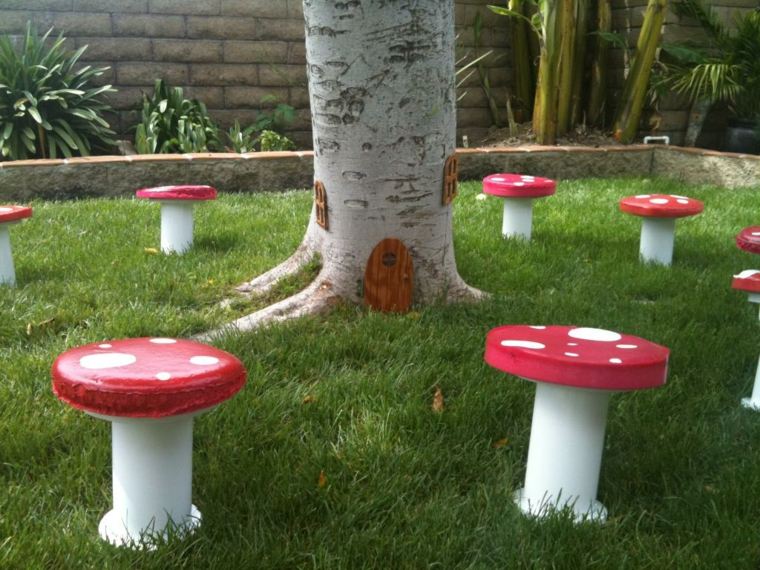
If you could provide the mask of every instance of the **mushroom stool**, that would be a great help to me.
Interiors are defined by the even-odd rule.
[[[11,224],[18,223],[21,219],[32,217],[32,208],[18,205],[10,205],[8,206],[0,206],[0,285],[6,285],[13,286],[16,282],[14,266],[9,232],[8,228]]]
[[[676,219],[695,215],[703,211],[704,207],[701,201],[683,196],[656,194],[646,194],[626,197],[621,200],[619,204],[621,211],[643,217],[640,245],[640,256],[643,261],[671,265],[673,252]]]
[[[760,226],[750,226],[742,230],[736,235],[735,240],[737,247],[750,253],[760,254]]]
[[[161,204],[161,252],[170,253],[182,254],[191,248],[193,241],[193,208],[196,202],[217,199],[217,190],[209,186],[186,185],[184,186],[169,186],[139,189],[135,194],[139,198],[158,200]]]
[[[556,509],[571,508],[576,522],[588,519],[603,522],[606,518],[606,509],[596,498],[604,441],[605,427],[610,393],[657,387],[666,382],[669,349],[643,339],[602,329],[565,326],[533,326],[516,325],[498,327],[488,332],[484,359],[492,367],[537,383],[524,488],[515,493],[515,501],[525,514],[540,517],[546,516]]]
[[[238,359],[224,351],[193,341],[164,338],[136,338],[96,343],[69,350],[58,357],[52,367],[52,389],[60,400],[93,416],[112,422],[113,509],[100,520],[99,535],[115,546],[141,546],[155,536],[166,536],[170,528],[181,534],[188,533],[200,524],[201,514],[191,501],[193,417],[233,396],[245,383],[246,371]]]
[[[552,195],[556,192],[556,182],[550,179],[525,175],[500,173],[487,176],[483,179],[483,193],[504,198],[502,234],[504,238],[513,237],[520,237],[530,241],[532,229],[532,202],[536,198]]]
[[[760,304],[760,270],[745,270],[738,274],[733,276],[732,288],[748,293],[748,302]],[[751,398],[742,398],[741,402],[744,407],[758,411],[760,411],[760,360],[756,372]]]

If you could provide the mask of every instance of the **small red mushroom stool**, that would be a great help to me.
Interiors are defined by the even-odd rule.
[[[16,278],[9,232],[8,227],[13,224],[20,222],[21,220],[32,216],[32,208],[18,205],[0,205],[0,285],[14,286],[16,283]]]
[[[619,204],[620,210],[624,212],[642,217],[642,227],[640,243],[640,256],[643,261],[671,265],[674,245],[676,219],[695,215],[703,211],[704,205],[701,201],[683,196],[658,194],[645,194],[622,198]]]
[[[735,241],[738,248],[751,253],[760,254],[760,226],[750,226],[741,230],[735,237]]]
[[[551,195],[556,192],[556,182],[550,179],[528,175],[499,173],[486,176],[483,180],[483,193],[504,198],[502,234],[504,238],[517,237],[530,240],[532,231],[532,204],[534,199]]]
[[[733,276],[732,284],[732,288],[747,293],[749,302],[760,304],[760,270],[745,270],[738,274]],[[760,412],[760,360],[756,371],[754,384],[751,396],[750,398],[744,398],[740,401],[744,407]]]
[[[237,393],[245,383],[246,372],[241,362],[229,353],[198,342],[168,338],[135,338],[96,343],[69,350],[58,357],[52,367],[52,389],[60,400],[93,416],[112,422],[113,509],[100,520],[99,533],[104,540],[118,546],[139,547],[152,544],[152,538],[166,535],[170,528],[181,534],[190,532],[200,524],[201,514],[191,501],[193,418]]]
[[[492,367],[537,383],[524,488],[515,493],[515,501],[524,513],[539,517],[547,516],[556,509],[570,508],[576,521],[587,519],[602,522],[606,519],[606,509],[596,498],[600,471],[609,398],[612,392],[635,390],[660,386],[666,382],[669,349],[643,339],[602,329],[565,326],[540,326],[510,325],[491,329],[486,338],[485,361]]]
[[[159,201],[161,205],[161,251],[165,253],[173,253],[180,254],[184,253],[192,247],[194,226],[193,217],[193,208],[197,202],[217,199],[217,190],[210,186],[198,185],[186,185],[182,186],[167,186],[141,189],[136,192],[136,197]]]

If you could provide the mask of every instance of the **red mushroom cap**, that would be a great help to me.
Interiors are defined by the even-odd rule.
[[[31,207],[16,205],[0,205],[0,223],[3,223],[15,221],[31,217],[33,211]]]
[[[733,275],[732,288],[750,293],[760,293],[760,270],[745,270],[737,275]]]
[[[602,329],[567,326],[537,326],[511,325],[494,328],[488,333],[484,360],[493,367],[526,379],[583,388],[616,391],[624,391],[656,387],[666,383],[669,349],[640,338]]]
[[[515,174],[500,173],[487,176],[483,179],[483,193],[504,197],[519,197],[526,198],[541,197],[551,195],[556,192],[556,182],[550,179],[525,175]]]
[[[137,198],[142,198],[160,200],[178,200],[201,201],[216,199],[217,195],[216,189],[210,186],[200,185],[175,185],[140,189],[136,193]]]
[[[760,226],[751,226],[741,230],[735,239],[737,247],[745,251],[757,254],[760,254]]]
[[[207,345],[191,341],[165,338],[135,338],[91,344],[69,350],[58,357],[52,367],[52,388],[58,398],[78,409],[110,416],[155,418],[178,415],[208,408],[229,398],[241,389],[245,382],[246,372],[241,362],[231,354]]]
[[[678,218],[695,215],[703,211],[704,205],[701,201],[683,196],[658,194],[645,194],[626,197],[621,200],[619,205],[621,211],[635,215],[647,217]]]

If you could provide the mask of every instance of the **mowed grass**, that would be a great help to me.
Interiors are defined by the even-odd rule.
[[[734,246],[733,237],[742,227],[760,222],[760,188],[738,191],[659,180],[588,180],[561,183],[557,195],[535,204],[533,242],[505,241],[500,236],[502,203],[499,199],[476,200],[480,184],[464,183],[455,204],[455,245],[460,272],[469,283],[494,294],[482,304],[418,308],[403,316],[385,316],[346,306],[323,318],[302,320],[220,340],[218,346],[242,358],[250,374],[244,391],[195,422],[194,501],[203,513],[203,525],[190,539],[170,541],[152,553],[113,548],[98,539],[97,522],[111,505],[110,426],[60,403],[50,392],[49,368],[57,354],[78,344],[128,336],[186,336],[215,327],[246,309],[224,310],[217,304],[239,283],[285,259],[301,241],[311,204],[310,192],[223,197],[196,210],[196,246],[187,256],[163,256],[144,251],[158,246],[158,205],[126,199],[34,204],[35,218],[12,229],[19,288],[0,288],[0,568],[745,568],[757,568],[760,560],[760,415],[740,408],[739,399],[750,394],[760,343],[757,308],[730,287],[731,275],[760,263]],[[668,385],[659,389],[612,396],[599,493],[611,516],[605,525],[575,525],[562,516],[538,522],[521,516],[510,497],[523,480],[530,430],[534,386],[486,366],[481,359],[488,329],[507,323],[568,324],[607,328],[641,336],[672,349]],[[707,203],[704,215],[678,222],[673,267],[645,266],[638,262],[639,219],[619,213],[616,202],[624,195],[657,192],[690,195]],[[437,386],[446,398],[442,413],[430,409]],[[313,271],[279,291],[282,296],[302,285]]]

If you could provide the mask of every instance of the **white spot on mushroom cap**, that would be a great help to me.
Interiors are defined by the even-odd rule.
[[[622,364],[622,360],[618,358],[611,358],[610,360],[609,358],[609,362],[613,364]]]
[[[157,374],[156,373],[156,378],[161,381],[166,381],[171,379],[171,374],[167,372],[161,372]]]
[[[143,190],[146,192],[157,193],[170,191],[174,188],[171,186],[164,186],[160,187],[150,188]]]
[[[578,346],[578,343],[570,342],[568,342],[567,345],[570,346]]]
[[[175,339],[167,338],[153,338],[148,342],[155,344],[174,344],[177,342]]]
[[[112,348],[112,345],[110,344],[102,344],[98,345],[98,348],[104,349],[108,349]]]
[[[579,357],[579,355],[578,353],[566,352],[564,354],[569,357]]]
[[[506,180],[502,177],[491,177],[490,180],[496,182],[503,182]]]
[[[0,213],[5,213],[14,211],[13,210],[13,208],[5,207],[0,207]]]
[[[760,232],[751,232],[751,235],[754,236],[760,236]]]
[[[546,326],[538,325],[533,325],[535,326],[531,326],[528,328],[539,330],[545,330],[546,328]]]
[[[653,198],[655,199],[650,199],[649,202],[653,204],[662,205],[669,203],[669,200],[664,198]]]
[[[638,346],[633,344],[617,344],[616,347],[622,349],[626,349],[626,350],[630,349],[634,349],[638,348]]]
[[[526,184],[523,182],[514,182],[513,185],[516,186],[523,186]]]
[[[130,365],[138,361],[134,355],[123,353],[99,353],[97,354],[91,354],[80,358],[79,363],[82,368],[96,370],[121,367]]]
[[[687,205],[685,204],[689,204],[689,200],[687,199],[676,199],[677,203]]]
[[[760,271],[758,270],[745,270],[743,271],[737,275],[732,276],[735,278],[744,279],[745,279],[757,274],[760,273]]]
[[[568,336],[578,339],[585,340],[603,342],[614,342],[619,340],[623,337],[618,333],[604,329],[581,327],[572,330],[568,332]]]
[[[210,356],[194,356],[190,358],[190,363],[194,365],[206,366],[211,365],[217,364],[220,360],[218,358]]]
[[[531,349],[544,349],[545,345],[541,343],[537,342],[520,340],[501,340],[501,345],[505,347],[515,347]]]
[[[685,196],[677,195],[669,195],[672,197],[678,199],[684,199],[688,200],[689,198]]]
[[[649,194],[644,194],[640,195],[636,195],[635,198],[640,199],[644,199],[649,198],[652,196]]]

